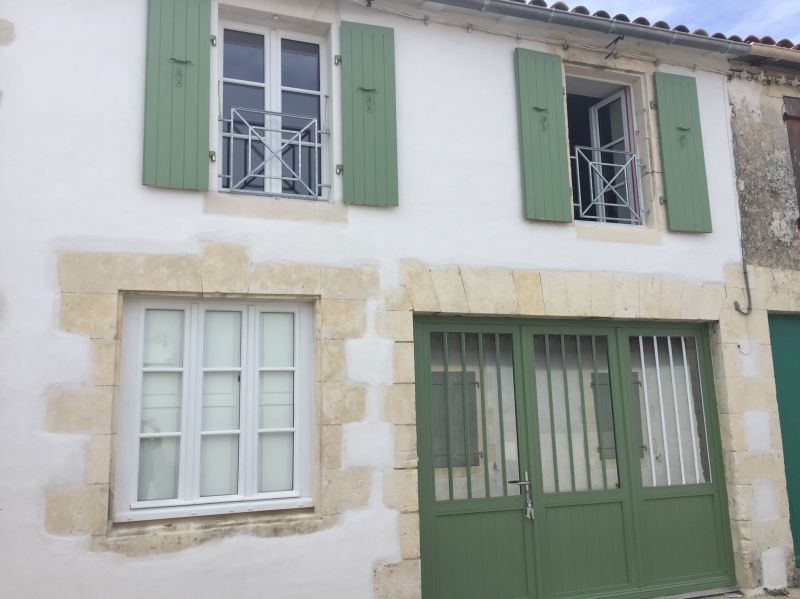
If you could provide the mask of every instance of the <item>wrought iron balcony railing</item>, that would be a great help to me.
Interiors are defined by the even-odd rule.
[[[223,188],[231,192],[258,194],[264,195],[299,196],[312,199],[320,199],[329,185],[322,180],[325,175],[322,162],[323,138],[329,132],[321,130],[318,118],[299,115],[238,107],[230,109],[229,118],[220,118],[223,147],[223,162],[220,175]]]
[[[574,173],[574,202],[577,218],[581,220],[594,220],[602,222],[612,222],[638,224],[642,224],[642,214],[639,190],[641,189],[638,160],[635,153],[598,147],[576,146],[572,158]]]

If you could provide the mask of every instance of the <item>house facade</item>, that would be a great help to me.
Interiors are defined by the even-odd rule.
[[[771,51],[791,63],[798,51],[588,12],[509,1],[451,1],[128,0],[112,3],[12,3],[0,23],[2,194],[16,218],[4,221],[0,305],[3,387],[0,592],[4,596],[169,597],[659,597],[790,586],[795,562],[786,474],[790,447],[776,388],[770,314],[800,312],[796,227],[788,136],[779,104],[800,90],[788,74],[777,88],[748,76]],[[41,64],[48,78],[31,77],[32,64]],[[778,253],[760,243],[768,238],[783,243]]]

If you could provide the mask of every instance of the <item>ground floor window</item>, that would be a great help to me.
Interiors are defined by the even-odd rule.
[[[240,510],[291,507],[308,500],[312,336],[311,309],[309,304],[157,300],[135,298],[125,302],[119,422],[117,513],[120,519],[152,518],[230,510],[228,506],[240,504]]]

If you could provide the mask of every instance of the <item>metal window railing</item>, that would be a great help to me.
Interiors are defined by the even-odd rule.
[[[637,224],[642,224],[642,213],[639,192],[641,188],[638,159],[635,153],[610,149],[601,147],[575,146],[575,152],[571,158],[575,174],[574,204],[578,219]]]
[[[324,190],[331,186],[323,181],[324,171],[322,161],[323,137],[329,133],[321,129],[318,118],[294,114],[238,107],[233,107],[228,118],[220,118],[222,140],[225,151],[220,177],[224,189],[233,192],[267,195],[296,196],[314,199],[322,199]]]

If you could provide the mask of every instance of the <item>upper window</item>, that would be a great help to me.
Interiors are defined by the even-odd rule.
[[[228,191],[321,198],[328,186],[323,183],[326,173],[323,167],[324,131],[322,120],[324,98],[320,65],[321,41],[308,36],[234,25],[223,27],[222,76],[221,136],[222,160],[219,174],[221,187]]]
[[[310,305],[274,303],[250,304],[131,300],[125,306],[121,388],[119,468],[117,496],[117,520],[130,520],[310,505],[309,486],[311,327]]]
[[[574,213],[575,220],[637,224],[642,223],[638,162],[635,150],[630,87],[608,82],[567,76],[566,80],[567,100],[567,114],[570,150]]]

